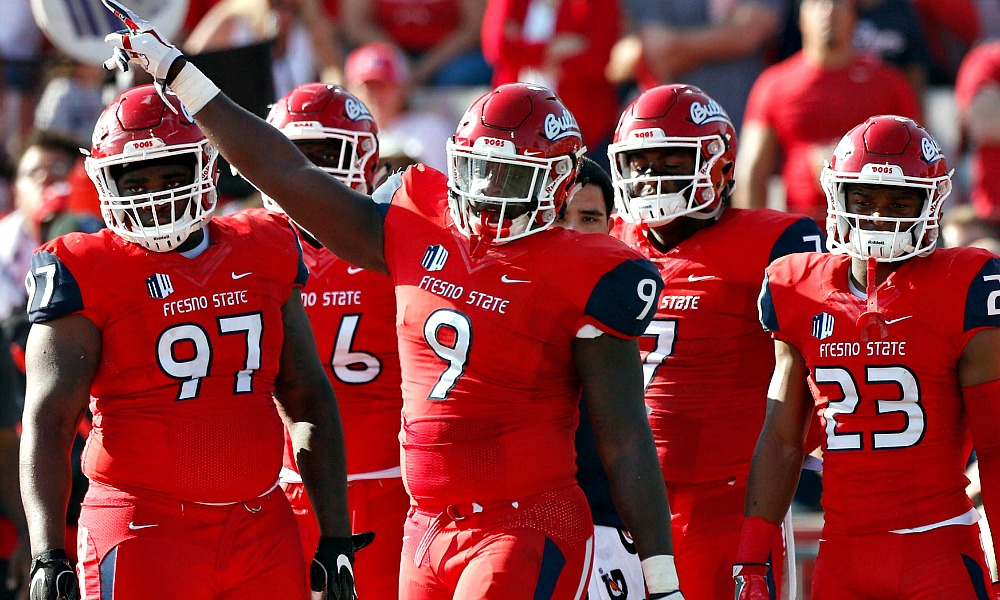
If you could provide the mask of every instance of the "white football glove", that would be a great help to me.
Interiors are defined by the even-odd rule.
[[[182,56],[181,52],[160,34],[152,24],[136,15],[130,10],[115,0],[102,0],[103,4],[123,22],[127,28],[106,36],[104,41],[114,47],[113,54],[103,65],[110,71],[117,67],[123,72],[127,71],[129,62],[137,65],[150,74],[158,84],[158,89],[164,85],[170,67],[176,59]]]

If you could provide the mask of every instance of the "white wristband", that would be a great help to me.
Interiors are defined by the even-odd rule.
[[[194,115],[199,111],[220,92],[219,88],[191,62],[188,61],[168,87],[176,94],[190,114]]]
[[[665,593],[676,591],[680,588],[673,557],[669,555],[656,555],[641,561],[641,565],[647,589],[650,594]]]

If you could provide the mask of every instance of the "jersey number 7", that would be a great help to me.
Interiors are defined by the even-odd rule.
[[[642,337],[652,337],[655,341],[655,349],[646,354],[643,360],[644,390],[648,389],[656,373],[667,357],[673,354],[678,322],[676,319],[653,319],[647,327]]]

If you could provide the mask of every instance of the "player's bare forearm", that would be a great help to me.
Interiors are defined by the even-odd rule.
[[[22,499],[28,526],[33,556],[48,549],[65,548],[65,520],[72,479],[70,453],[77,427],[89,400],[90,387],[100,359],[101,343],[100,331],[88,320],[77,314],[32,326],[26,349],[27,383],[19,466]]]
[[[633,535],[640,558],[673,553],[670,525],[670,516],[665,486],[657,459],[652,434],[645,417],[634,420],[619,430],[619,437],[623,431],[630,431],[633,435],[600,441],[598,446],[604,466],[607,472],[615,504],[627,528]]]
[[[33,556],[50,549],[65,549],[65,521],[71,488],[72,474],[70,456],[72,438],[67,442],[62,435],[53,435],[51,431],[45,431],[44,425],[37,422],[29,426],[26,422],[22,436],[21,457],[19,467],[23,503]]]
[[[804,446],[813,404],[807,383],[808,368],[801,354],[790,344],[776,339],[775,344],[776,365],[769,387],[766,420],[755,449],[749,479],[745,515],[763,518],[774,523],[781,522],[788,509],[798,481],[805,454]]]
[[[796,488],[804,458],[802,444],[790,444],[773,435],[766,424],[754,452],[749,478],[745,510],[745,515],[759,517],[775,523],[780,523],[787,512]]]
[[[632,534],[641,558],[672,553],[669,512],[665,486],[657,459],[652,434],[646,416],[642,393],[642,375],[637,342],[604,335],[594,339],[579,339],[573,344],[577,369],[583,382],[584,396],[591,419],[601,460],[607,472],[616,506],[626,526]]]
[[[243,175],[262,191],[277,202],[293,219],[311,232],[329,249],[343,259],[357,266],[387,274],[383,253],[383,228],[381,215],[371,198],[353,190],[309,162],[285,136],[261,119],[238,106],[220,92],[194,115],[198,125],[225,158]]]
[[[345,537],[351,534],[346,493],[346,462],[343,431],[333,389],[319,361],[309,323],[296,290],[283,309],[285,333],[279,375],[276,381],[275,397],[291,438],[298,468],[316,515],[323,536]]]
[[[351,534],[346,493],[346,464],[343,451],[343,434],[337,411],[329,408],[329,399],[324,398],[311,403],[315,407],[300,416],[298,421],[288,420],[289,433],[294,447],[296,463],[317,517],[322,535],[344,537]]]

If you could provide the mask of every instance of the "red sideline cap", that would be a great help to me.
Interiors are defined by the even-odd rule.
[[[376,81],[405,85],[409,78],[409,71],[406,60],[401,51],[389,44],[375,42],[361,46],[350,53],[347,57],[345,63],[345,78],[349,85],[356,85],[367,82]]]

